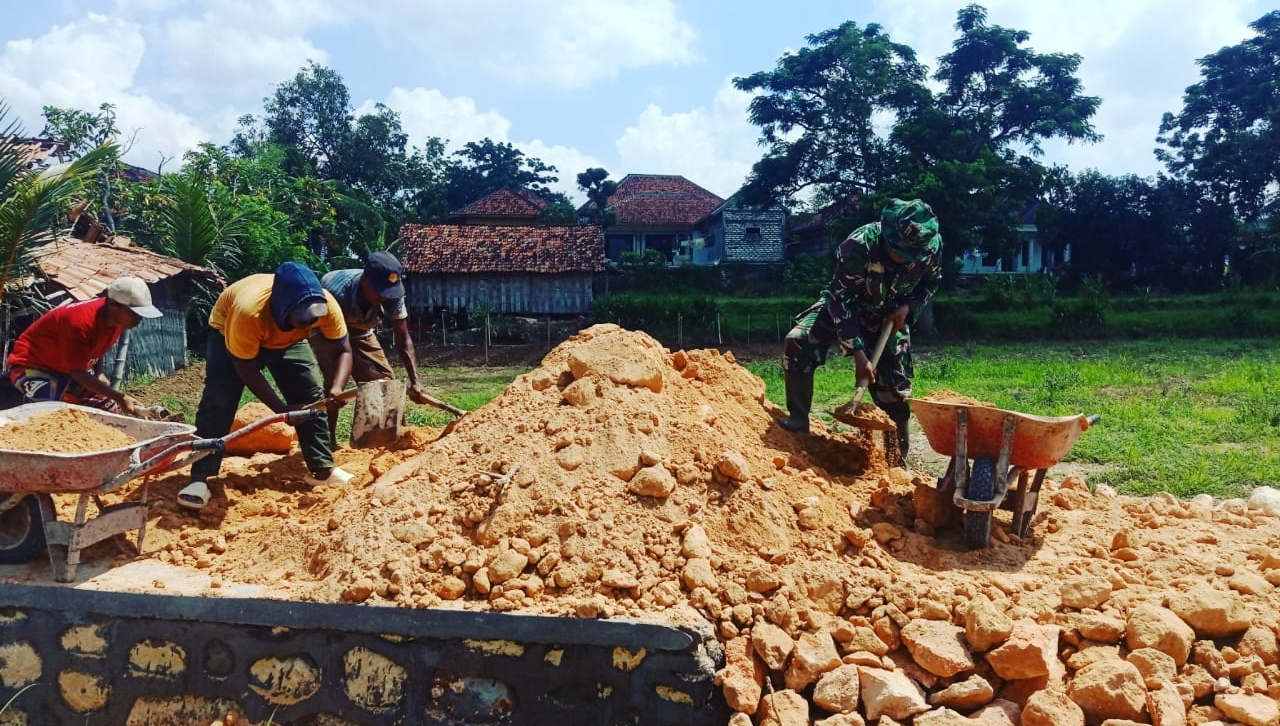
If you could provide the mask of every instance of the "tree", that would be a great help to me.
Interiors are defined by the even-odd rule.
[[[552,192],[545,195],[547,202],[536,216],[536,223],[540,225],[553,226],[567,226],[576,224],[578,220],[577,210],[566,194],[558,192]]]
[[[956,28],[960,35],[932,78],[943,85],[936,95],[925,84],[926,70],[910,47],[895,43],[875,24],[861,30],[852,21],[808,38],[809,48],[782,56],[775,69],[733,81],[740,90],[761,92],[751,103],[750,120],[760,127],[765,156],[755,164],[743,193],[752,201],[780,200],[794,205],[798,193],[808,191],[817,203],[857,196],[862,220],[873,218],[887,197],[922,197],[939,213],[947,246],[958,251],[978,247],[1003,255],[1013,242],[1014,215],[1040,188],[1046,171],[1035,159],[1042,141],[1052,138],[1089,142],[1099,139],[1089,122],[1101,101],[1083,95],[1076,74],[1080,56],[1036,53],[1023,45],[1030,39],[1026,32],[987,25],[985,9],[973,4],[958,12]]]
[[[1156,151],[1171,173],[1204,185],[1214,200],[1231,205],[1244,220],[1255,220],[1276,202],[1280,175],[1280,65],[1280,11],[1272,11],[1249,25],[1257,35],[1237,45],[1226,47],[1197,61],[1202,79],[1185,90],[1181,112],[1164,114],[1156,140],[1167,147]]]
[[[248,157],[267,142],[284,151],[284,172],[297,179],[314,179],[331,186],[330,194],[339,214],[331,236],[311,234],[308,247],[319,256],[346,255],[357,250],[386,247],[397,235],[401,224],[413,221],[437,221],[447,215],[444,194],[448,166],[442,140],[432,137],[423,148],[410,147],[397,112],[379,103],[372,113],[356,115],[351,107],[349,93],[339,73],[311,62],[292,79],[279,85],[266,103],[263,120],[245,116],[229,147],[237,156]]]
[[[452,155],[459,159],[449,171],[446,192],[449,211],[456,210],[500,189],[525,189],[546,196],[549,192],[547,185],[557,182],[556,168],[532,157],[528,157],[510,143],[493,141],[486,138],[479,142],[468,142]]]
[[[112,176],[119,168],[119,159],[123,152],[114,143],[119,134],[114,104],[104,102],[100,104],[98,113],[48,106],[43,106],[42,113],[46,121],[40,135],[64,141],[68,146],[65,154],[58,157],[60,161],[78,158],[92,150],[110,144],[115,153],[107,160],[87,191],[100,203],[105,225],[112,232],[116,232],[116,221],[114,212]]]
[[[926,70],[910,47],[892,42],[878,24],[861,29],[852,21],[806,38],[809,47],[781,56],[773,71],[763,71],[732,81],[739,90],[758,93],[749,105],[749,121],[761,128],[760,143],[767,147],[765,155],[754,166],[742,195],[748,203],[767,203],[774,200],[789,201],[806,190],[812,190],[824,199],[838,199],[855,192],[860,196],[882,186],[895,157],[887,138],[876,130],[877,119],[886,114],[897,115],[921,104],[929,93],[923,86]]]
[[[85,192],[90,184],[115,157],[118,152],[112,143],[104,143],[89,150],[70,162],[45,169],[29,169],[27,153],[16,141],[21,131],[17,123],[5,123],[10,109],[6,103],[0,101],[0,293],[9,298],[13,289],[10,283],[26,274],[29,254],[35,247],[54,241],[74,197]]]
[[[617,217],[616,211],[608,207],[608,201],[618,189],[618,182],[607,179],[609,174],[604,168],[589,168],[577,175],[576,180],[578,186],[588,198],[587,215],[588,220],[605,228],[612,226],[616,223]]]

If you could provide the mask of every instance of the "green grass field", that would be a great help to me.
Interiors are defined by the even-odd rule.
[[[943,387],[1010,410],[1039,415],[1101,414],[1101,423],[1082,436],[1064,460],[1106,465],[1103,473],[1092,477],[1127,493],[1144,494],[1167,491],[1183,498],[1205,492],[1220,497],[1245,495],[1254,486],[1280,483],[1280,346],[1269,340],[1142,340],[1089,343],[1034,343],[966,346],[952,345],[922,349],[915,354],[915,396],[924,396]],[[850,359],[834,359],[816,377],[814,411],[821,414],[849,398],[855,387]],[[747,367],[766,381],[771,400],[783,401],[781,368],[777,362],[749,363]]]

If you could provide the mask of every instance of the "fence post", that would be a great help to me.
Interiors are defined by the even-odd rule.
[[[447,326],[446,311],[442,309],[441,312],[441,323],[442,343],[442,347],[447,347]]]
[[[717,313],[716,323],[717,331],[717,337],[718,345],[723,345],[723,340],[721,332],[721,317],[719,313]]]
[[[682,312],[677,312],[677,337],[678,347],[684,348],[683,347],[682,319],[683,320]]]

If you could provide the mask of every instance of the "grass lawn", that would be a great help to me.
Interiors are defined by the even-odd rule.
[[[1090,481],[1103,481],[1127,493],[1143,495],[1165,490],[1183,498],[1205,492],[1220,497],[1245,495],[1253,486],[1280,484],[1280,347],[1272,340],[1215,341],[1199,339],[974,345],[950,345],[916,351],[915,396],[924,396],[943,387],[1015,412],[1050,416],[1098,413],[1102,421],[1080,438],[1064,460],[1108,465],[1104,473],[1092,476]],[[820,415],[849,398],[855,387],[850,359],[837,358],[820,369],[816,379],[814,411]],[[780,365],[776,362],[747,363],[748,367],[767,382],[769,398],[781,403],[784,397]]]

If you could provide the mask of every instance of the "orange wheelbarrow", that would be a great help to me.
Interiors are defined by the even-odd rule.
[[[972,404],[912,398],[909,403],[932,448],[939,454],[952,457],[947,472],[937,485],[939,491],[953,490],[952,502],[962,510],[964,542],[972,550],[989,546],[992,512],[999,507],[1013,511],[1013,529],[1019,537],[1025,537],[1038,504],[1039,492],[1048,469],[1057,464],[1070,450],[1080,435],[1099,420],[1098,414],[1046,417]],[[1013,496],[1005,501],[1012,488]]]

